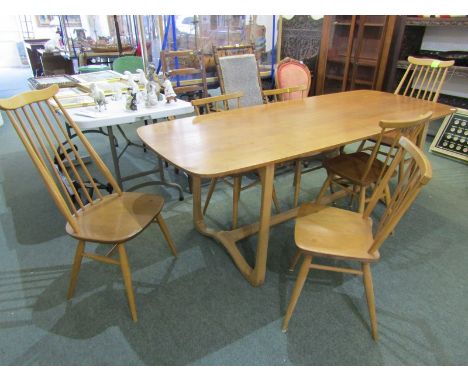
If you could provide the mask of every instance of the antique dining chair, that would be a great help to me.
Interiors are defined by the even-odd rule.
[[[189,100],[196,98],[208,97],[206,72],[202,55],[192,50],[185,50],[175,51],[163,50],[161,53],[161,65],[164,73],[168,73],[170,79],[173,84],[173,89],[178,96],[182,95],[187,96]]]
[[[442,88],[445,82],[449,68],[455,64],[454,60],[446,61],[442,61],[426,58],[418,58],[409,56],[407,68],[394,93],[432,102],[437,102]],[[382,147],[390,146],[393,140],[393,132],[389,132],[382,138]],[[426,126],[417,143],[418,147],[423,148],[426,138],[428,125]],[[366,141],[362,141],[357,151],[369,149],[369,147],[365,147]],[[374,143],[376,137],[367,140]],[[371,149],[374,145],[371,143]]]
[[[378,180],[387,169],[395,157],[398,150],[398,144],[400,137],[404,136],[416,144],[419,140],[429,122],[432,112],[427,113],[414,119],[404,120],[383,120],[379,122],[381,130],[370,152],[360,151],[348,154],[344,153],[332,158],[327,159],[323,161],[323,165],[327,171],[328,175],[315,201],[319,204],[328,187],[333,194],[333,185],[337,186],[351,196],[351,202],[356,194],[359,196],[359,212],[363,213],[367,201],[366,197],[366,193],[370,188],[375,186]],[[385,135],[388,137],[388,131],[392,132],[387,151],[383,152],[380,150],[382,141]],[[386,203],[390,203],[391,195],[389,187],[385,187],[383,195]],[[377,158],[377,154],[381,154],[385,157],[381,160]],[[395,175],[396,172],[390,175]]]
[[[430,163],[421,150],[409,139],[405,137],[401,137],[398,144],[399,149],[387,172],[379,182],[364,213],[359,213],[313,203],[301,205],[295,225],[295,240],[298,250],[291,262],[290,270],[293,270],[300,257],[304,256],[282,325],[283,332],[287,331],[290,319],[294,310],[310,269],[315,269],[360,275],[363,279],[370,318],[372,338],[377,341],[378,335],[375,303],[370,265],[378,261],[380,257],[379,249],[411,205],[424,185],[431,181],[432,171]],[[373,234],[371,214],[373,210],[389,182],[400,161],[404,160],[405,152],[409,155],[412,160],[406,162],[403,175],[394,190],[393,195],[379,223],[377,231]],[[338,267],[313,263],[314,257],[321,257],[360,263],[362,269]]]
[[[310,90],[312,79],[310,71],[306,65],[299,61],[288,57],[286,57],[277,64],[275,75],[275,84],[277,88],[292,88],[305,85],[307,89],[304,89],[305,95],[295,92],[282,95],[281,100],[300,99],[308,96]]]
[[[157,195],[129,192],[123,192],[104,163],[55,96],[59,89],[56,84],[45,89],[27,92],[8,99],[0,99],[0,109],[5,111],[58,208],[67,220],[66,232],[78,241],[68,291],[68,300],[73,297],[82,259],[87,258],[101,262],[120,266],[122,273],[132,319],[137,322],[137,314],[128,259],[124,244],[138,235],[152,223],[158,223],[173,255],[177,255],[175,246],[161,214],[164,202],[163,198]],[[89,156],[94,174],[99,173],[108,183],[115,193],[104,195],[98,186],[98,180],[91,173],[91,165],[85,165],[82,156]],[[111,244],[113,248],[104,256],[84,251],[86,242]],[[71,141],[65,127],[66,121],[78,138],[80,149]],[[57,104],[63,119],[52,106],[51,101]],[[112,258],[117,250],[119,259]]]
[[[262,86],[258,62],[254,53],[254,45],[241,45],[239,46],[227,46],[219,47],[213,46],[214,57],[217,69],[220,86],[222,94],[227,94],[241,91],[244,95],[241,100],[240,105],[243,107],[263,104],[264,100],[262,92]],[[230,105],[235,102],[229,101]]]
[[[240,100],[243,95],[242,91],[233,93],[193,100],[192,105],[194,106],[196,115],[207,114],[229,110],[240,107]],[[233,188],[233,203],[232,226],[233,229],[237,228],[238,218],[238,207],[241,191],[252,187],[258,184],[258,181],[252,182],[242,188],[242,175],[233,176],[233,183],[226,178],[212,178],[209,187],[203,210],[203,214],[205,214],[209,205],[212,195],[215,190],[218,180],[221,180]],[[276,210],[279,211],[279,203],[276,196],[275,188],[273,186],[273,192],[272,197]],[[228,103],[233,101],[235,102],[234,107]]]

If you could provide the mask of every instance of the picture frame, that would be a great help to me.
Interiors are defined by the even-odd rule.
[[[53,17],[53,15],[37,15],[36,18],[36,20],[38,27],[49,27]]]
[[[80,15],[67,15],[65,16],[64,16],[66,24],[69,27],[82,27],[82,24]]]
[[[64,75],[47,76],[37,77],[32,77],[27,80],[33,89],[42,89],[52,85],[57,84],[61,88],[71,87],[75,87],[79,84],[74,78],[69,75],[64,74]]]

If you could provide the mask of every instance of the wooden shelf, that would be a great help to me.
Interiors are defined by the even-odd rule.
[[[429,18],[411,17],[407,17],[406,22],[406,26],[468,26],[468,17],[464,17],[442,18]]]
[[[452,75],[457,77],[468,78],[468,67],[460,66],[454,66],[450,68],[449,68],[447,73],[447,77]],[[403,60],[399,60],[397,64],[397,68],[400,69],[406,69],[409,65],[407,61]]]
[[[384,27],[384,24],[380,23],[364,23],[364,27]],[[343,26],[350,26],[351,24],[351,22],[340,22],[336,21],[335,20],[334,25]],[[359,22],[355,23],[358,25],[359,25]]]

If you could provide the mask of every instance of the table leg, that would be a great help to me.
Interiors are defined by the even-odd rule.
[[[107,126],[107,129],[109,141],[112,157],[114,168],[116,179],[117,182],[120,188],[123,189],[122,179],[120,171],[119,160],[119,159],[114,142],[115,142],[114,137],[113,131],[113,127],[111,126]]]
[[[260,217],[259,222],[248,225],[229,231],[217,231],[207,226],[204,220],[201,203],[201,177],[192,174],[193,208],[193,217],[195,228],[202,234],[218,241],[227,251],[243,276],[252,286],[259,286],[263,284],[265,278],[270,225],[271,226],[293,219],[297,216],[300,207],[297,207],[271,216],[271,209],[275,165],[271,164],[259,170],[262,186]],[[254,268],[249,265],[235,243],[259,232],[257,245],[255,263]],[[338,198],[342,197],[346,195],[346,191],[338,191],[332,195],[328,195],[321,198],[320,203],[327,204]]]
[[[252,225],[243,227],[230,231],[216,231],[207,227],[202,213],[201,200],[201,177],[193,175],[192,179],[193,201],[193,216],[195,228],[201,233],[215,239],[223,245],[226,249],[243,276],[254,286],[258,286],[263,284],[265,278],[269,231],[271,223],[276,224],[294,217],[297,213],[297,209],[286,213],[277,215],[274,222],[271,221],[271,212],[272,194],[274,175],[274,165],[272,164],[260,170],[262,175],[262,194],[261,199],[260,222]],[[244,257],[236,246],[236,242],[255,233],[259,232],[255,264],[253,268],[247,263]]]

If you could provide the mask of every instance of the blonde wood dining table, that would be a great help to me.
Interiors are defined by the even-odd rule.
[[[196,229],[202,234],[213,238],[225,247],[243,276],[254,286],[262,285],[265,277],[270,226],[292,219],[297,215],[298,207],[271,216],[272,189],[274,178],[275,164],[312,155],[371,137],[380,132],[378,121],[385,119],[407,119],[432,111],[434,120],[455,112],[450,106],[383,92],[367,90],[357,90],[243,108],[217,113],[179,119],[141,127],[136,132],[147,146],[167,161],[192,175],[193,203],[193,218]],[[201,178],[212,178],[245,173],[254,169],[259,171],[262,185],[259,222],[228,231],[217,231],[206,226],[201,209]],[[258,232],[255,265],[249,265],[237,246],[236,242]]]

